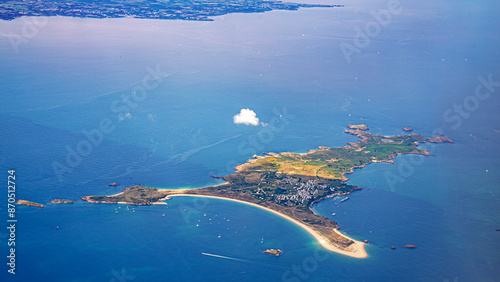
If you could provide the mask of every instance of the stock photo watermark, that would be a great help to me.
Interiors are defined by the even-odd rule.
[[[7,257],[8,261],[7,265],[9,266],[8,273],[15,275],[16,273],[16,226],[17,222],[16,213],[16,203],[15,205],[16,197],[16,172],[13,168],[7,171],[8,175],[7,176],[7,197],[7,210],[8,214],[7,225],[7,229],[9,233],[7,243],[9,255]]]
[[[500,87],[500,81],[493,81],[493,74],[490,74],[485,78],[481,76],[477,78],[479,82],[476,87],[474,93],[464,98],[462,102],[457,104],[455,103],[451,108],[446,110],[443,114],[443,119],[446,123],[450,125],[453,130],[460,128],[464,120],[468,119],[474,111],[475,112],[479,107],[481,102],[487,100],[496,90],[496,88]]]
[[[64,176],[73,172],[75,168],[79,166],[85,158],[91,155],[94,151],[103,141],[105,136],[111,134],[116,128],[116,124],[123,121],[127,118],[131,118],[131,110],[137,108],[140,102],[143,102],[148,96],[148,92],[157,87],[161,83],[163,78],[168,75],[162,72],[158,64],[155,69],[148,67],[146,69],[147,73],[138,85],[134,86],[129,93],[125,93],[111,103],[110,107],[111,111],[115,116],[116,120],[106,117],[100,120],[95,128],[88,130],[84,128],[81,132],[83,136],[81,140],[75,144],[65,146],[66,154],[63,161],[52,161],[52,168],[59,182],[64,181]]]
[[[443,135],[446,128],[449,127],[456,132],[463,124],[463,122],[471,117],[473,113],[479,109],[481,103],[489,99],[495,92],[500,85],[500,81],[495,81],[492,74],[488,74],[486,78],[482,76],[477,77],[478,83],[476,86],[474,93],[467,96],[459,103],[454,103],[451,107],[444,111],[442,117],[447,127],[433,129],[432,136]],[[404,158],[398,160],[397,174],[387,170],[384,174],[385,179],[391,191],[395,192],[395,188],[398,183],[402,183],[414,174],[416,168],[422,165],[425,161],[426,156],[418,155],[410,155],[408,159]],[[434,153],[436,144],[434,143],[426,143],[426,149],[431,155]]]
[[[182,216],[186,224],[189,224],[194,216],[199,216],[202,212],[202,210],[205,210],[209,203],[209,199],[202,197],[193,197],[193,201],[192,205],[180,204],[178,208],[178,209]]]
[[[407,159],[403,158],[398,159],[397,164],[397,174],[393,172],[389,171],[385,171],[384,176],[387,184],[392,192],[396,191],[396,186],[398,183],[402,183],[408,178],[412,176],[415,172],[416,168],[422,165],[425,161],[426,156],[419,154],[411,154],[407,155]],[[431,155],[435,152],[436,144],[434,143],[426,143],[426,151]],[[444,130],[438,128],[433,131],[432,135],[435,136],[442,135]]]
[[[273,109],[274,116],[266,123],[259,123],[262,127],[257,134],[251,135],[245,140],[240,143],[238,147],[238,153],[241,155],[249,155],[247,154],[255,155],[265,149],[265,146],[273,141],[276,135],[283,131],[290,123],[293,120],[294,116],[289,113],[287,108],[285,106],[281,111],[277,109]],[[181,204],[178,208],[182,215],[186,223],[190,223],[192,216],[197,216],[208,206],[209,200],[202,197],[195,197],[192,205]],[[225,169],[216,173],[212,172],[208,173],[213,177],[213,185],[217,185],[216,179],[219,179],[234,172],[234,168],[239,164],[236,160],[226,162]]]
[[[286,106],[281,112],[275,109],[273,111],[275,115],[269,122],[264,124],[261,130],[255,135],[250,136],[238,146],[238,150],[239,154],[243,155],[250,154],[255,155],[264,150],[265,146],[273,141],[275,137],[275,134],[282,132],[286,126],[290,124],[290,119],[294,117],[289,115]]]
[[[310,275],[318,269],[319,263],[324,261],[328,259],[330,255],[325,249],[320,246],[317,246],[314,251],[312,255],[307,257],[303,259],[301,263],[297,264],[294,264],[287,270],[282,274],[281,278],[283,282],[296,282],[303,281],[309,279]]]
[[[270,144],[274,139],[276,135],[284,131],[285,129],[295,117],[289,113],[287,108],[283,107],[281,111],[277,109],[273,109],[274,116],[266,123],[261,123],[262,127],[257,134],[250,135],[237,146],[238,152],[241,156],[262,154],[265,149],[266,145]],[[236,160],[226,162],[225,169],[216,173],[212,172],[209,175],[220,176],[228,175],[234,172],[234,168],[239,164]]]
[[[350,63],[354,54],[360,54],[363,49],[367,47],[371,44],[371,40],[376,37],[382,32],[382,28],[390,24],[392,20],[393,15],[398,15],[404,10],[399,0],[390,0],[387,4],[387,8],[376,11],[371,11],[370,14],[374,19],[365,24],[363,28],[358,27],[360,26],[355,26],[354,29],[356,33],[353,40],[353,44],[342,42],[338,45],[347,62]]]
[[[126,269],[122,267],[121,272],[119,272],[114,269],[110,272],[112,273],[114,277],[109,280],[109,282],[122,282],[131,281],[135,279],[136,277],[132,275],[126,273]]]
[[[27,44],[35,37],[39,34],[41,28],[47,25],[49,21],[47,17],[29,17],[27,18],[23,17],[20,19],[23,23],[23,24],[19,33],[10,32],[2,35],[6,36],[9,40],[11,46],[15,53],[19,53],[20,49],[19,50],[20,46]]]

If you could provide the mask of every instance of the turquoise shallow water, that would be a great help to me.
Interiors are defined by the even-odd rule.
[[[2,100],[0,107],[0,166],[4,172],[16,168],[18,196],[44,204],[55,198],[78,199],[84,195],[118,193],[121,189],[106,186],[115,181],[125,186],[140,184],[164,188],[181,187],[200,187],[217,183],[209,176],[231,173],[234,166],[261,152],[304,151],[319,146],[342,146],[357,139],[342,133],[348,123],[366,122],[374,134],[401,134],[403,125],[413,127],[415,132],[429,137],[438,128],[457,143],[432,146],[433,156],[422,159],[399,155],[393,164],[372,164],[349,175],[350,183],[364,188],[338,207],[329,199],[314,206],[315,211],[336,220],[344,232],[357,239],[370,241],[367,260],[358,260],[322,251],[310,235],[281,218],[255,208],[220,200],[172,199],[167,206],[137,207],[86,204],[80,201],[73,205],[48,205],[42,210],[20,206],[17,211],[17,273],[14,277],[0,271],[1,281],[235,281],[316,281],[349,280],[372,281],[494,281],[498,275],[497,265],[500,261],[498,201],[500,196],[499,177],[498,89],[455,128],[442,114],[474,93],[480,76],[498,80],[499,41],[496,37],[498,4],[491,2],[403,2],[403,13],[397,16],[348,63],[338,47],[341,42],[352,42],[356,26],[363,28],[372,19],[369,12],[387,8],[387,2],[379,1],[367,5],[356,1],[342,9],[317,9],[223,16],[210,23],[124,19],[106,20],[50,18],[34,37],[14,52],[7,36],[0,37]],[[113,129],[71,170],[56,176],[53,163],[67,164],[68,148],[75,149],[85,137],[81,131],[97,129],[101,121],[110,119]],[[261,121],[269,123],[282,114],[280,130],[272,132],[261,126],[234,125],[231,117],[243,108],[253,109]],[[148,73],[159,68],[160,79],[133,108],[126,101]],[[2,33],[21,32],[24,21],[0,22]],[[279,259],[258,253],[265,248],[280,248],[286,251]],[[5,228],[0,229],[0,253],[7,255],[7,233]],[[416,250],[389,250],[388,246],[419,245]],[[391,185],[387,175],[401,176],[403,180]],[[2,219],[7,217],[6,197],[1,202]],[[202,252],[226,257],[206,256]]]

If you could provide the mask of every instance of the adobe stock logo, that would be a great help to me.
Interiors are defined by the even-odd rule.
[[[500,81],[493,81],[493,74],[488,74],[487,79],[482,76],[477,77],[479,82],[476,87],[474,93],[467,96],[463,99],[461,103],[456,103],[450,108],[443,112],[442,116],[447,126],[450,126],[454,130],[458,130],[466,119],[470,118],[475,111],[480,107],[481,101],[485,101],[490,98],[492,94],[496,91],[496,88],[500,87]],[[398,167],[397,174],[387,170],[384,174],[386,181],[392,191],[394,192],[397,184],[402,183],[407,179],[412,176],[416,168],[420,166],[424,163],[425,157],[421,155],[410,155],[406,157],[398,160]],[[430,154],[434,154],[436,143],[426,143],[427,150]],[[437,128],[432,132],[433,137],[444,133],[444,132],[447,127]]]
[[[47,25],[49,21],[47,17],[29,17],[27,18],[23,17],[19,20],[23,22],[23,24],[21,28],[20,33],[16,33],[10,32],[7,34],[0,33],[2,36],[6,36],[9,40],[11,46],[15,53],[19,53],[20,49],[21,45],[28,44],[30,40],[36,37],[39,33],[41,28]]]
[[[63,161],[52,161],[52,167],[59,182],[64,181],[64,177],[74,171],[74,169],[80,165],[86,157],[90,156],[101,144],[106,136],[112,133],[116,128],[118,124],[132,118],[131,110],[137,108],[140,102],[143,102],[148,96],[148,92],[159,86],[163,78],[168,76],[168,74],[161,72],[159,65],[154,69],[148,66],[144,78],[133,86],[129,93],[125,93],[111,102],[110,109],[114,116],[116,116],[116,121],[108,117],[102,118],[95,127],[89,130],[83,129],[81,132],[83,136],[76,144],[65,146],[66,153]]]
[[[463,99],[462,103],[452,105],[452,108],[446,110],[443,114],[443,118],[446,123],[454,123],[450,126],[453,130],[457,130],[462,124],[463,120],[468,119],[471,115],[471,113],[476,111],[480,107],[480,102],[486,100],[495,92],[495,88],[500,86],[500,81],[494,81],[491,73],[486,80],[483,76],[478,77],[479,82],[475,90],[474,94],[468,96]]]
[[[357,26],[353,27],[356,33],[354,40],[353,41],[354,46],[345,42],[340,43],[339,46],[347,62],[350,63],[352,60],[351,56],[354,54],[360,54],[362,50],[370,45],[371,39],[379,35],[383,27],[387,26],[392,20],[392,15],[397,15],[401,13],[403,9],[400,4],[399,0],[390,0],[387,5],[387,9],[382,9],[378,11],[371,11],[370,13],[374,19],[370,22],[366,23],[363,30]]]
[[[308,280],[310,278],[310,274],[314,273],[318,269],[319,263],[320,263],[328,259],[330,255],[329,255],[328,251],[324,250],[319,244],[314,250],[313,254],[303,259],[301,263],[292,265],[289,270],[287,270],[282,274],[281,279],[284,282],[299,282],[304,280]]]

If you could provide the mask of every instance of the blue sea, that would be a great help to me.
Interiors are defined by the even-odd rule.
[[[498,281],[500,273],[500,201],[500,38],[499,3],[495,1],[366,1],[324,2],[346,5],[342,8],[318,8],[250,14],[233,14],[216,17],[213,22],[168,21],[137,19],[26,18],[0,22],[0,165],[4,192],[0,193],[0,281],[454,281]],[[426,137],[442,133],[454,140],[455,144],[422,144],[433,156],[398,156],[393,163],[371,164],[348,175],[350,184],[365,188],[350,195],[349,201],[325,200],[313,206],[315,212],[336,221],[346,235],[359,240],[368,240],[366,259],[356,259],[323,250],[310,234],[280,217],[254,207],[219,199],[175,198],[164,205],[142,207],[86,203],[79,199],[86,195],[113,195],[134,184],[162,188],[202,187],[221,183],[209,176],[232,174],[236,165],[264,152],[304,152],[319,146],[343,146],[358,139],[342,132],[352,123],[366,123],[372,133],[387,135],[403,134],[404,125]],[[10,169],[15,169],[16,197],[44,204],[43,209],[18,205],[15,215],[15,275],[8,273],[9,239],[7,177]],[[233,116],[246,108],[253,110],[264,126],[233,124]],[[277,247],[285,252],[279,257],[268,256],[258,251]],[[56,198],[77,200],[76,204],[56,205],[47,203]],[[400,248],[408,244],[418,245],[416,249]],[[118,181],[119,187],[107,186]]]

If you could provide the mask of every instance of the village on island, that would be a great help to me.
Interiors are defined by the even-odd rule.
[[[236,167],[236,173],[225,176],[211,176],[224,180],[225,183],[210,187],[191,189],[160,189],[137,185],[126,188],[123,192],[108,196],[83,196],[82,200],[92,203],[125,204],[137,206],[159,204],[178,196],[219,198],[238,202],[264,209],[291,221],[306,230],[325,248],[331,251],[357,258],[367,258],[365,248],[366,240],[362,242],[350,238],[340,232],[338,224],[327,217],[315,214],[311,207],[323,199],[344,196],[343,201],[348,199],[347,195],[362,188],[347,184],[346,174],[352,173],[354,168],[359,168],[375,162],[392,162],[397,155],[410,154],[431,155],[425,150],[417,148],[418,144],[428,142],[435,143],[454,142],[443,135],[427,138],[415,133],[406,135],[386,136],[369,133],[367,124],[358,125],[349,125],[345,133],[361,138],[358,142],[350,142],[346,146],[335,148],[321,146],[304,154],[286,152],[282,153],[267,153],[263,156],[255,156],[247,162]],[[18,204],[43,208],[43,205],[19,199]],[[277,256],[283,252],[279,249],[269,249],[262,252]],[[50,204],[74,203],[70,200],[55,199]],[[407,245],[403,248],[416,249],[416,245]],[[406,126],[403,131],[410,132],[414,130]],[[108,186],[120,186],[115,181]]]

